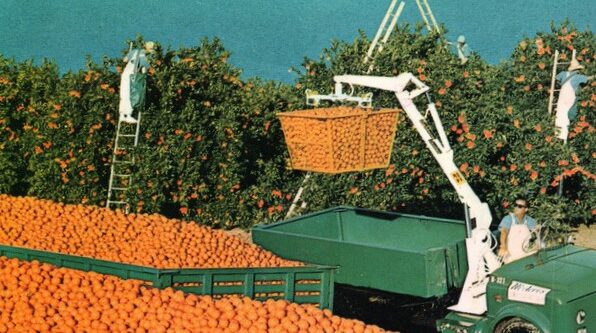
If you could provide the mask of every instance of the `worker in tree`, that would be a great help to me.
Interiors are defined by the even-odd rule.
[[[535,220],[527,214],[529,207],[529,201],[523,197],[519,197],[514,201],[513,212],[503,218],[499,225],[500,235],[500,246],[498,252],[499,257],[506,263],[522,258],[530,254],[528,250],[528,244],[531,237],[531,233],[539,228]]]
[[[465,64],[468,60],[469,55],[470,56],[471,52],[469,47],[463,35],[460,35],[457,40],[457,44],[456,49],[457,47],[458,56],[461,60],[461,64]]]
[[[577,95],[580,89],[580,85],[585,83],[592,78],[578,73],[578,71],[585,68],[573,57],[567,70],[560,73],[555,77],[560,83],[561,88],[559,94],[556,109],[556,113],[555,126],[558,132],[558,137],[562,140],[566,141],[568,136],[568,129],[571,121],[575,119],[577,115],[577,107],[576,105]]]
[[[119,111],[120,121],[134,124],[138,121],[132,117],[133,108],[140,106],[144,101],[146,81],[146,73],[149,67],[147,56],[147,52],[153,52],[154,42],[147,42],[144,49],[131,48],[126,56],[123,60],[127,63],[121,76],[120,89],[120,96]]]
[[[455,44],[457,53],[462,65],[466,63],[468,59],[471,54],[471,50],[466,42],[465,36],[461,35],[457,37],[457,41]],[[454,43],[452,42],[446,41],[446,44],[450,45],[454,45]]]

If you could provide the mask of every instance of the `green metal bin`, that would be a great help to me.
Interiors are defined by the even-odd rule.
[[[228,295],[246,296],[256,300],[263,301],[267,299],[282,299],[301,304],[312,304],[322,308],[332,309],[333,305],[334,281],[334,267],[315,265],[295,267],[198,269],[193,268],[161,269],[121,263],[85,257],[4,245],[0,245],[0,256],[30,261],[35,260],[51,264],[55,266],[116,276],[125,279],[135,279],[144,281],[150,286],[163,289],[168,287],[188,293],[200,295],[209,295],[215,298],[219,298]]]
[[[462,287],[467,270],[467,264],[465,248],[465,221],[392,213],[342,206],[306,215],[269,225],[259,225],[253,228],[252,236],[255,243],[285,258],[318,264],[338,266],[335,276],[335,282],[426,298],[445,295],[451,287]]]

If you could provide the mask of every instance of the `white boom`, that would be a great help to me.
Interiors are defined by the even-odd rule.
[[[460,200],[469,208],[470,218],[467,227],[466,245],[468,265],[468,271],[458,303],[449,308],[455,311],[474,314],[482,314],[487,310],[485,293],[489,274],[501,266],[501,262],[492,250],[492,235],[489,229],[492,219],[488,205],[480,200],[459,170],[453,159],[453,151],[450,146],[442,124],[435,106],[428,93],[430,88],[410,73],[403,73],[395,77],[389,77],[350,75],[335,76],[335,93],[331,95],[341,99],[343,85],[356,85],[394,92],[402,107],[427,146],[437,161],[457,193]],[[422,94],[426,94],[428,101],[427,116],[430,112],[435,130],[439,137],[435,138],[428,127],[426,118],[420,112],[412,100]],[[406,90],[411,86],[411,90]]]

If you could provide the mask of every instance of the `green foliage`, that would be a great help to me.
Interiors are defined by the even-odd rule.
[[[365,74],[370,65],[362,63],[370,42],[363,32],[352,43],[336,41],[317,59],[305,58],[294,86],[255,79],[240,80],[241,71],[228,63],[229,54],[218,39],[201,41],[197,46],[166,50],[158,44],[150,58],[146,102],[141,122],[142,127],[132,185],[127,195],[135,212],[162,214],[224,228],[243,227],[280,220],[284,216],[305,174],[287,169],[288,155],[275,113],[304,108],[304,90],[308,88],[324,93],[331,92],[334,74]],[[455,153],[456,162],[480,198],[488,202],[497,222],[507,211],[509,203],[518,194],[527,195],[533,204],[532,216],[557,228],[568,223],[591,222],[595,215],[594,180],[594,118],[595,84],[584,85],[579,101],[579,118],[573,125],[567,147],[554,137],[553,118],[546,113],[553,53],[556,48],[570,57],[574,47],[588,75],[594,74],[594,37],[590,31],[581,32],[566,23],[549,31],[523,40],[513,52],[510,61],[491,66],[474,54],[465,65],[433,35],[404,26],[395,32],[375,61],[371,75],[390,76],[409,71],[428,84]],[[0,56],[0,193],[30,195],[71,203],[105,204],[118,106],[119,73],[124,63],[119,59],[105,59],[100,65],[88,60],[87,69],[60,75],[55,64],[47,61],[37,66],[30,61],[19,63]],[[463,209],[453,189],[407,119],[401,116],[389,169],[339,175],[314,175],[303,196],[309,212],[341,204],[430,215],[462,218]],[[399,107],[394,94],[373,90],[376,107]],[[563,197],[556,195],[561,174],[565,174]],[[418,108],[425,109],[422,97]],[[366,89],[356,88],[357,95]]]

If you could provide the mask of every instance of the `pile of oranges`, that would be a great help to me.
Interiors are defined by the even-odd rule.
[[[94,206],[70,205],[27,197],[14,197],[0,194],[0,244],[88,257],[117,262],[160,268],[228,268],[301,266],[301,263],[285,260],[255,245],[244,242],[239,238],[227,235],[224,231],[211,229],[192,222],[184,222],[159,215],[126,215],[120,212]]]
[[[397,118],[398,111],[393,109],[383,109],[376,111],[344,106],[329,108],[321,108],[288,112],[278,114],[290,154],[292,168],[299,170],[328,173],[335,173],[366,170],[370,169],[387,167],[390,161],[391,151],[396,132]]]
[[[0,332],[166,332],[320,332],[383,332],[379,327],[367,325],[356,320],[342,318],[334,315],[328,310],[321,310],[311,305],[300,305],[281,300],[261,302],[235,296],[216,300],[208,296],[186,295],[180,291],[169,289],[162,290],[143,286],[140,280],[123,280],[111,276],[56,267],[34,261],[26,262],[0,256]]]

